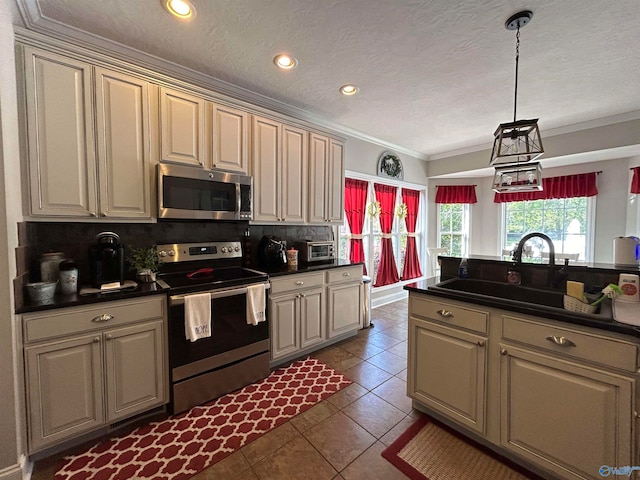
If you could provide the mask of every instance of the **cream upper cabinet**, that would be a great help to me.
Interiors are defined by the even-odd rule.
[[[34,216],[59,217],[86,217],[151,219],[150,161],[151,135],[149,85],[146,81],[74,60],[60,55],[24,47],[30,187],[30,214]]]
[[[204,166],[205,148],[205,100],[196,96],[162,87],[160,91],[161,154],[161,161],[198,166]]]
[[[209,103],[208,135],[210,135],[211,153],[210,167],[245,174],[249,173],[249,155],[248,138],[249,116],[246,112],[222,105]]]
[[[309,151],[309,223],[342,223],[343,217],[344,179],[344,144],[319,134],[311,133]]]
[[[307,133],[303,130],[265,118],[254,116],[252,124],[252,172],[254,179],[254,222],[263,222],[270,223],[279,222],[300,224],[305,222],[306,214]]]
[[[27,117],[30,194],[30,214],[34,216],[69,217],[95,217],[97,212],[96,164],[94,146],[94,111],[92,107],[92,86],[91,65],[59,55],[29,47],[24,47],[25,89]]]
[[[96,128],[100,197],[100,217],[133,218],[151,218],[150,138],[149,87],[147,82],[122,74],[96,67]]]

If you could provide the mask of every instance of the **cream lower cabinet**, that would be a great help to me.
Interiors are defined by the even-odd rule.
[[[271,359],[275,360],[286,357],[320,343],[326,339],[323,278],[322,273],[314,274],[293,274],[271,280],[271,295],[269,299],[269,311],[271,330]]]
[[[307,164],[308,158],[307,133],[303,130],[265,118],[254,116],[252,126],[252,172],[254,180],[254,198],[253,219],[254,223],[266,222],[271,223],[277,222],[302,224],[306,222],[307,192]]]
[[[331,269],[326,272],[327,298],[327,315],[328,333],[329,339],[345,333],[356,330],[361,327],[362,315],[362,266],[350,266],[347,267]]]
[[[640,461],[637,449],[638,356],[640,340],[619,334],[473,304],[411,292],[409,299],[409,348],[407,389],[416,406],[443,416],[461,429],[477,435],[509,458],[535,469],[546,478],[571,479],[599,479],[601,466],[620,467],[638,465]]]
[[[503,344],[500,348],[502,353],[500,373],[501,417],[501,445],[533,462],[542,463],[548,468],[568,478],[603,478],[598,474],[601,466],[623,466],[636,464],[632,456],[633,395],[635,384],[633,379],[595,368],[588,368],[581,364]]]
[[[26,101],[30,201],[29,214],[35,217],[47,217],[151,219],[151,176],[150,172],[151,140],[150,113],[151,105],[148,82],[67,57],[31,47],[25,47],[23,56],[25,76],[24,94]]]
[[[99,306],[73,307],[57,310],[25,314],[23,319],[26,398],[29,453],[36,452],[72,439],[115,422],[168,403],[168,358],[166,348],[166,301],[163,295],[103,303]]]

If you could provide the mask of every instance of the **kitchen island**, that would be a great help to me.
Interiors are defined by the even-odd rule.
[[[438,278],[406,285],[409,295],[409,345],[407,389],[415,407],[446,423],[462,433],[547,478],[572,479],[598,479],[601,466],[639,465],[636,433],[640,336],[637,327],[618,323],[604,315],[586,315],[540,305],[438,287]],[[501,276],[499,261],[490,265],[472,265],[471,273],[494,271],[496,278]],[[443,262],[443,272],[450,270]]]

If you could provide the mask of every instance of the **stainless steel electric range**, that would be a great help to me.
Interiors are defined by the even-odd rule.
[[[169,288],[169,356],[171,388],[171,412],[175,414],[218,397],[268,376],[269,372],[269,319],[254,325],[247,321],[247,286],[261,284],[267,291],[269,287],[268,277],[265,273],[241,267],[242,253],[240,242],[210,242],[200,243],[157,245],[158,253],[162,266],[157,281],[164,288]],[[211,336],[191,342],[185,336],[185,296],[209,292],[211,300]]]

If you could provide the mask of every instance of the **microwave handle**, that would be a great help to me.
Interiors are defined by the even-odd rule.
[[[236,212],[239,214],[241,210],[241,204],[242,200],[241,195],[241,190],[240,183],[236,183],[235,185],[236,189]]]

